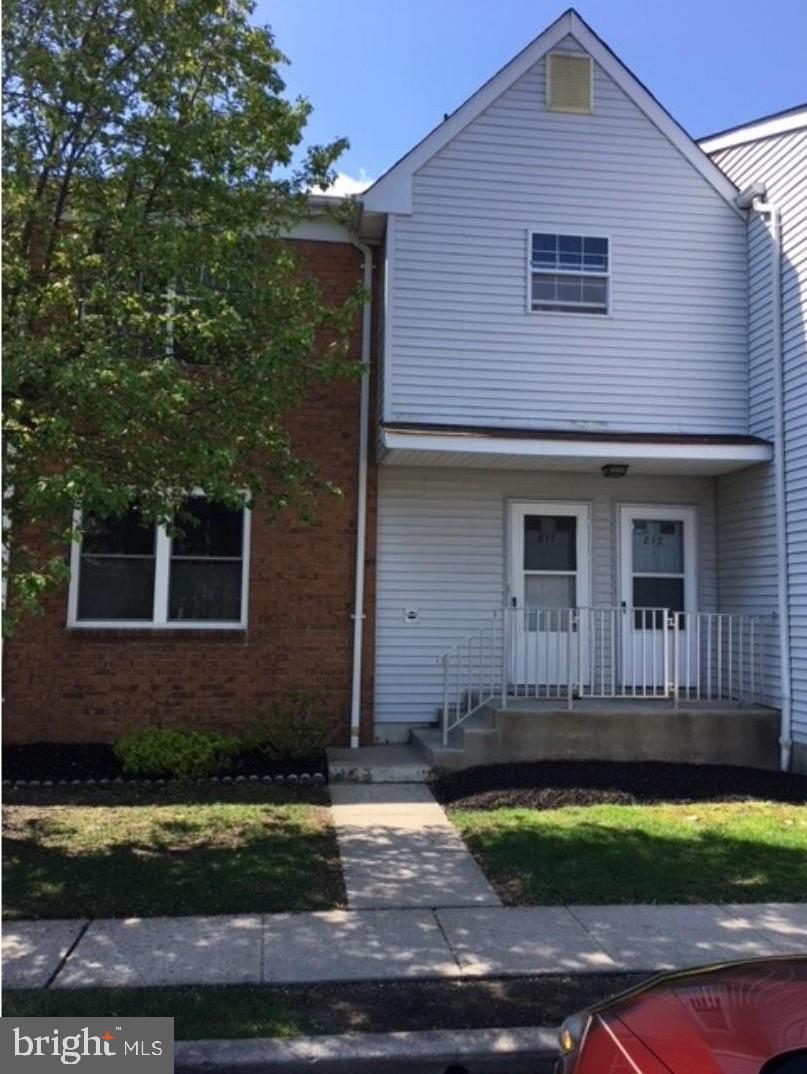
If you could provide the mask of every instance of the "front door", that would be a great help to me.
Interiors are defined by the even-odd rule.
[[[512,678],[518,692],[537,696],[558,694],[562,686],[579,681],[585,674],[581,656],[586,649],[578,635],[579,624],[575,609],[589,605],[590,596],[589,561],[589,505],[554,502],[550,503],[516,503],[511,506],[511,585],[510,637],[512,656]]]
[[[696,610],[696,518],[694,508],[623,506],[620,510],[621,552],[621,599],[623,627],[622,685],[625,692],[641,695],[665,695],[672,680],[673,661],[677,655],[679,685],[688,686],[696,673],[696,640],[687,616],[672,614]]]

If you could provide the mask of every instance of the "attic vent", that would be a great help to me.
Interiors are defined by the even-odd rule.
[[[548,110],[577,113],[591,113],[593,109],[592,64],[590,57],[563,53],[550,53],[547,58],[546,103]]]

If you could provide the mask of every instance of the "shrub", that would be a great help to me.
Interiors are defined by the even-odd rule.
[[[198,778],[212,775],[229,767],[232,757],[241,747],[240,741],[236,738],[212,732],[203,732],[164,727],[150,727],[128,734],[115,745],[114,750],[126,773],[145,776],[161,776],[171,778]]]
[[[319,695],[300,692],[293,692],[283,699],[273,702],[266,711],[259,715],[246,742],[249,747],[259,750],[272,760],[295,761],[308,759],[321,752],[329,743],[332,725],[331,715],[324,699]]]

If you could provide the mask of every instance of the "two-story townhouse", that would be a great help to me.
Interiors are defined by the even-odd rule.
[[[242,528],[243,597],[229,630],[163,622],[135,631],[76,617],[82,550],[70,590],[15,638],[7,653],[7,729],[15,739],[109,740],[144,721],[234,727],[284,689],[313,686],[328,693],[340,717],[335,743],[403,742],[414,732],[427,755],[445,765],[530,756],[600,756],[777,764],[791,762],[807,769],[807,596],[803,531],[804,388],[802,279],[804,222],[784,228],[783,419],[777,424],[776,310],[770,217],[739,189],[762,179],[793,221],[804,198],[789,180],[798,159],[760,133],[699,147],[573,10],[562,16],[373,185],[357,203],[353,230],[314,222],[294,238],[335,293],[346,295],[363,273],[368,299],[355,347],[372,370],[360,386],[348,384],[311,401],[296,425],[302,446],[329,466],[347,494],[309,530],[254,515]],[[783,494],[776,464],[781,443],[788,468]],[[778,582],[787,552],[789,583]],[[787,496],[786,526],[776,510]]]
[[[384,218],[386,272],[379,433],[375,726],[377,739],[395,741],[442,715],[444,728],[462,721],[473,733],[444,736],[416,735],[441,764],[533,755],[643,756],[778,763],[779,716],[752,703],[776,704],[780,695],[776,588],[749,561],[743,578],[731,489],[771,470],[774,431],[756,420],[748,347],[748,210],[738,203],[738,186],[701,150],[573,10],[564,14],[372,186],[363,198],[364,219]],[[754,551],[766,564],[776,563],[775,540]]]

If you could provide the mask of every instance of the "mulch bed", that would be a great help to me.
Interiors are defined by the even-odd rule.
[[[133,780],[141,778],[127,775],[115,755],[111,745],[94,743],[43,743],[8,745],[3,748],[3,780],[17,780],[58,781],[116,779]],[[217,776],[281,776],[321,773],[327,780],[327,765],[324,751],[302,761],[277,761],[269,759],[259,751],[244,751],[234,757],[229,767],[220,771]]]
[[[734,766],[697,765],[648,762],[546,761],[482,766],[444,775],[431,784],[438,801],[454,809],[473,810],[492,810],[502,808],[556,809],[565,806],[584,806],[602,804],[717,802],[760,800],[799,804],[807,803],[807,776]]]

